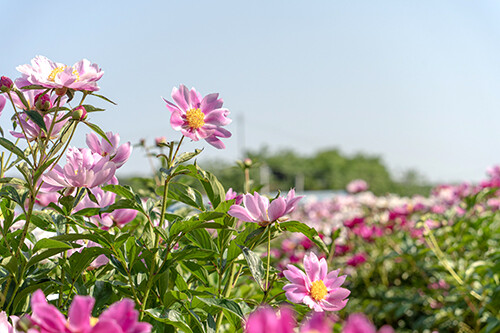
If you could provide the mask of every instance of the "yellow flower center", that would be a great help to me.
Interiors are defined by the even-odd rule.
[[[191,109],[186,112],[186,119],[190,127],[194,129],[197,129],[201,127],[205,124],[204,120],[205,116],[202,111],[198,108],[194,109]]]
[[[98,318],[92,317],[90,319],[90,324],[92,327],[96,325],[98,321]]]
[[[68,66],[61,66],[56,68],[49,74],[48,79],[49,81],[54,82],[56,76],[64,71],[67,67]],[[79,74],[74,68],[72,74],[76,76],[75,82],[79,81],[80,77],[79,78]]]
[[[324,299],[328,292],[327,288],[322,280],[317,280],[312,283],[310,290],[310,296],[316,301],[320,301]]]

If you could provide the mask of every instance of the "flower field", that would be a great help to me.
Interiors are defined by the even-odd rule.
[[[204,95],[181,84],[164,101],[172,130],[180,132],[178,140],[159,138],[147,153],[158,162],[153,175],[136,188],[121,184],[115,174],[130,158],[134,146],[91,122],[94,112],[105,111],[88,103],[95,101],[114,102],[99,93],[98,82],[104,73],[98,66],[85,59],[70,66],[37,55],[31,63],[17,68],[22,75],[15,80],[2,76],[0,82],[0,116],[12,118],[12,129],[1,131],[0,184],[0,332],[58,333],[237,332],[310,333],[347,332],[500,332],[500,167],[491,168],[485,180],[479,184],[439,185],[426,197],[374,196],[364,180],[352,180],[344,194],[318,201],[287,188],[273,196],[258,192],[249,178],[251,162],[240,162],[246,193],[237,193],[220,182],[209,170],[202,169],[195,161],[202,150],[183,152],[184,141],[207,142],[211,149],[223,149],[231,134],[225,127],[231,123],[230,113],[217,93]],[[77,127],[87,127],[86,147],[71,146]]]

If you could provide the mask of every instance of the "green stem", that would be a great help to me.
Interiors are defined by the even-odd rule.
[[[149,277],[148,281],[144,295],[143,300],[141,307],[140,320],[142,320],[147,305],[147,301],[152,287],[153,282],[153,278],[157,273],[161,271],[167,259],[165,255],[165,257],[157,272],[155,273],[156,264],[158,251],[155,251],[151,266],[149,273]],[[164,189],[162,201],[162,207],[160,215],[159,226],[163,228],[165,218],[165,214],[167,206],[168,196],[168,188],[169,183],[173,176],[169,175],[165,180],[164,185]],[[182,136],[173,156],[169,161],[168,169],[172,166],[172,165],[178,152],[184,138],[184,136]],[[154,248],[158,248],[160,236],[155,232],[155,239]],[[168,255],[169,250],[166,254]]]

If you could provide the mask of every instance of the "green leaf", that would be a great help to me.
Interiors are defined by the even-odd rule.
[[[203,211],[205,208],[203,202],[203,198],[200,192],[193,188],[189,186],[185,185],[181,183],[171,183],[169,186],[168,197],[177,201],[179,201]]]
[[[293,232],[299,232],[306,236],[318,246],[326,255],[330,252],[327,247],[320,237],[315,229],[310,227],[305,224],[298,221],[288,221],[286,222],[281,222],[279,225],[282,229]]]
[[[99,126],[86,121],[83,121],[84,125],[85,124],[96,133],[103,138],[112,146],[113,146],[109,139],[106,135],[105,133]]]
[[[81,106],[83,106],[87,112],[96,112],[105,111],[105,109],[99,108],[97,108],[91,105],[85,104]]]
[[[226,299],[208,298],[204,298],[196,296],[197,299],[208,305],[217,307],[224,310],[227,310],[232,313],[236,315],[242,319],[244,319],[244,315],[242,310],[240,306],[235,302],[231,300]]]
[[[22,150],[18,148],[15,144],[10,141],[9,140],[2,137],[1,139],[0,137],[0,145],[1,145],[5,148],[19,157],[25,161],[32,167],[34,167],[33,166],[29,160],[27,158]]]
[[[224,188],[217,178],[209,172],[200,169],[196,164],[198,171],[202,171],[203,179],[199,179],[206,192],[208,197],[214,208],[215,208],[223,201],[225,201],[225,192]]]
[[[12,177],[2,177],[4,178],[0,178],[0,184],[6,184],[19,185],[23,186],[26,185],[25,181],[22,180],[18,178]]]
[[[25,108],[25,110],[31,109],[30,108],[30,106],[25,97],[23,93],[20,91],[16,89],[14,91],[18,96]]]
[[[117,105],[117,104],[106,97],[102,95],[97,94],[92,92],[91,95],[94,96],[95,96],[104,100],[112,104]]]
[[[265,281],[265,275],[266,273],[260,256],[256,254],[252,251],[246,247],[240,247],[244,256],[246,260],[250,271],[255,280],[259,285],[262,290],[266,290]]]
[[[169,324],[187,333],[192,333],[193,331],[187,323],[186,318],[182,314],[177,311],[172,309],[158,308],[154,308],[152,309],[148,309],[144,311],[152,318],[156,320],[164,323]]]
[[[107,185],[102,187],[103,190],[106,191],[114,193],[124,198],[129,199],[133,199],[135,198],[135,194],[130,186],[112,185]]]
[[[48,238],[46,239],[42,239],[38,241],[35,245],[33,249],[33,253],[35,253],[40,250],[43,249],[64,249],[62,248],[68,249],[72,249],[73,247],[72,246],[60,241]]]
[[[55,157],[47,161],[42,165],[37,168],[33,176],[33,182],[36,183],[37,183],[38,180],[48,167],[49,168],[53,164],[58,157]]]
[[[201,153],[204,150],[202,149],[195,149],[195,151],[193,152],[187,152],[183,153],[174,160],[172,167],[174,167],[190,160]]]
[[[49,249],[37,255],[31,257],[28,262],[26,267],[28,268],[29,267],[43,260],[51,257],[57,254],[65,251],[68,250],[66,246],[65,248],[61,248]]]
[[[39,112],[32,110],[26,110],[24,111],[28,116],[39,128],[43,129],[45,133],[48,133],[43,117]]]

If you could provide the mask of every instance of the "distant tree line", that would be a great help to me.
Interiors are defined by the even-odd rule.
[[[428,194],[432,186],[424,180],[422,176],[414,170],[408,170],[396,179],[388,170],[380,157],[359,153],[352,156],[348,156],[342,153],[337,149],[329,149],[318,152],[312,156],[302,156],[289,149],[272,153],[265,148],[255,152],[249,152],[248,157],[251,161],[250,178],[254,181],[254,185],[260,184],[266,187],[266,190],[275,191],[279,189],[283,191],[295,187],[299,190],[344,190],[347,184],[354,179],[362,179],[368,182],[371,191],[377,194],[393,193],[401,195]],[[208,166],[226,187],[231,187],[239,192],[243,191],[244,175],[240,166],[219,161],[208,161],[199,164],[203,166]]]

